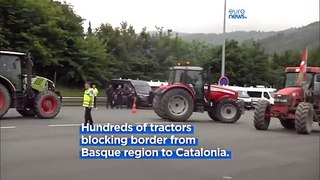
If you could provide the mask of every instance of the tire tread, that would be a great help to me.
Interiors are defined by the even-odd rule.
[[[270,105],[268,101],[259,101],[255,110],[254,115],[254,127],[258,130],[267,130],[270,122],[270,119],[268,120],[265,119],[265,114],[268,107]]]
[[[308,112],[309,112],[311,107],[313,107],[308,103],[303,102],[298,105],[298,106],[295,113],[295,128],[297,133],[300,134],[307,134],[311,133],[307,130],[307,124]]]

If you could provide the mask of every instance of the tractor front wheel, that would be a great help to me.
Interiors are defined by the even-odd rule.
[[[295,127],[295,121],[292,119],[279,119],[282,126],[287,129],[294,129]]]
[[[214,106],[210,108],[207,112],[210,118],[214,121],[221,121],[217,118],[216,114],[215,109],[216,106],[214,104]]]
[[[165,113],[165,117],[170,120],[180,122],[186,121],[192,114],[194,109],[194,104],[192,96],[186,91],[183,89],[171,89],[162,96],[161,101],[161,111]]]
[[[0,118],[2,118],[7,112],[10,107],[11,102],[11,98],[9,93],[6,87],[1,84],[0,85]]]
[[[35,105],[35,109],[39,118],[53,118],[57,116],[60,110],[61,104],[61,102],[59,96],[55,93],[51,91],[46,91],[39,93],[36,98]]]
[[[209,117],[214,121],[220,121],[216,116],[215,111],[213,110],[209,110],[208,113]]]
[[[256,107],[254,114],[254,127],[258,130],[267,130],[269,126],[271,117],[270,114],[271,106],[269,102],[267,101],[261,100],[263,101],[259,101]]]
[[[166,112],[162,111],[161,106],[160,95],[155,95],[153,99],[153,108],[155,113],[160,117],[164,119],[166,119],[165,113]]]
[[[313,109],[314,111],[312,104],[304,102],[301,102],[298,106],[296,110],[295,117],[295,128],[297,133],[302,134],[310,134],[312,130],[313,118]]]
[[[234,123],[239,120],[239,119],[241,116],[241,108],[237,102],[231,99],[223,99],[225,100],[221,100],[216,106],[215,110],[215,114],[214,116],[216,117],[217,121],[220,121],[224,123]]]

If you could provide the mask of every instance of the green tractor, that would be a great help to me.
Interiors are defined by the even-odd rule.
[[[32,75],[32,70],[33,62],[30,53],[26,54],[26,53],[15,52],[5,51],[0,51],[0,118],[2,118],[7,112],[9,108],[14,108],[23,116],[36,116],[40,118],[53,118],[57,116],[60,110],[62,97],[59,91],[55,91],[55,84],[50,80],[46,78],[38,76]]]

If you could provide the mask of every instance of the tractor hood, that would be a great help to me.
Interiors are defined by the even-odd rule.
[[[237,91],[233,90],[223,86],[217,85],[211,85],[211,91],[218,91],[226,93],[232,95],[237,95]],[[207,89],[207,87],[204,88]]]
[[[236,91],[223,86],[217,85],[211,85],[210,92],[211,95],[210,95],[212,99],[217,101],[222,98],[227,97],[231,98],[235,100],[239,99],[238,98],[238,92]],[[206,95],[208,91],[208,86],[205,86],[204,88]]]
[[[301,87],[286,87],[288,88],[281,89],[275,93],[277,94],[275,95],[280,95],[295,96],[301,96],[303,93]]]
[[[39,76],[35,76],[33,77],[32,78],[32,88],[40,92],[41,92],[48,89],[48,86],[52,85],[52,88],[56,88],[55,87],[54,83],[50,80],[44,77]]]

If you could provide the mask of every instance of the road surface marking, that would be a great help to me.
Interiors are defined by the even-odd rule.
[[[81,124],[57,124],[53,125],[47,125],[50,127],[70,127],[81,126]]]
[[[232,179],[232,177],[228,176],[223,176],[223,179]]]
[[[0,127],[2,129],[12,129],[17,127],[15,126],[7,126],[3,127]]]

